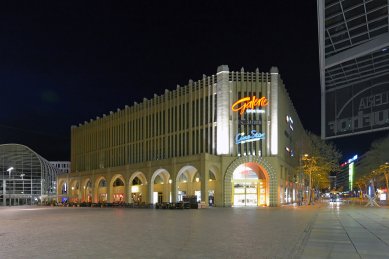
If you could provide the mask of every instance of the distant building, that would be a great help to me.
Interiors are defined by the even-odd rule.
[[[355,174],[358,166],[363,158],[363,156],[360,156],[356,155],[344,162],[340,165],[341,169],[336,175],[335,186],[336,189],[343,192],[348,192],[353,191],[354,186],[355,182]]]
[[[56,199],[56,178],[60,171],[41,156],[26,146],[18,144],[1,144],[0,149],[0,206],[13,205],[30,205],[54,199]]]
[[[71,162],[69,161],[50,161],[50,164],[59,169],[60,170],[60,174],[66,173],[70,173],[71,169]]]
[[[135,203],[139,202],[149,204],[168,202],[174,203],[190,197],[209,205],[226,206],[277,206],[301,200],[306,193],[302,172],[297,170],[302,152],[303,143],[306,135],[296,111],[289,97],[277,68],[273,66],[269,72],[246,72],[243,68],[239,71],[230,71],[227,65],[218,67],[216,74],[195,81],[189,80],[189,84],[171,91],[165,90],[163,95],[154,97],[110,113],[71,128],[71,173],[58,176],[58,201],[85,202],[118,202]]]

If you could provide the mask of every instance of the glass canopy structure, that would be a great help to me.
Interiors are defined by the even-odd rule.
[[[388,0],[317,0],[319,49],[321,86],[321,125],[322,138],[331,138],[389,129],[389,51]]]
[[[44,201],[48,201],[56,197],[56,177],[59,172],[59,169],[53,166],[46,160],[29,148],[25,146],[17,144],[2,144],[0,148],[0,206],[13,205],[30,205],[39,203]]]

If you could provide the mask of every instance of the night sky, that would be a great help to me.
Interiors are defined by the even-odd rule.
[[[177,84],[186,85],[189,79],[198,80],[204,75],[215,74],[219,65],[226,64],[234,71],[240,70],[253,71],[258,67],[260,71],[268,72],[271,66],[277,66],[287,89],[305,128],[316,134],[320,134],[320,91],[317,32],[316,1],[278,1],[143,1],[25,1],[5,1],[0,4],[0,81],[1,90],[0,113],[0,143],[18,143],[28,146],[48,160],[70,160],[70,127],[125,106],[163,93],[165,89],[175,90]],[[388,132],[374,133],[335,141],[345,157],[366,151],[372,140]]]

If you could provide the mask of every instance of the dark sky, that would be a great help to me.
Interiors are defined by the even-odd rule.
[[[70,160],[70,127],[123,107],[164,92],[164,89],[175,89],[177,84],[185,85],[189,79],[198,80],[204,75],[215,74],[218,65],[227,64],[233,71],[243,67],[249,72],[258,67],[261,71],[269,71],[271,66],[277,66],[283,80],[305,128],[320,135],[320,95],[316,8],[315,1],[278,1],[104,1],[25,1],[8,1],[0,3],[0,84],[1,88],[0,117],[0,143],[18,143],[26,145],[49,160]],[[336,142],[345,155],[366,151],[372,139],[384,133],[378,133],[344,139]]]

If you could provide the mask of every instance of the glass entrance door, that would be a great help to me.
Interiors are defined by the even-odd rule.
[[[233,201],[234,206],[258,206],[257,184],[257,180],[253,180],[249,181],[245,180],[247,181],[234,181],[234,203]]]

